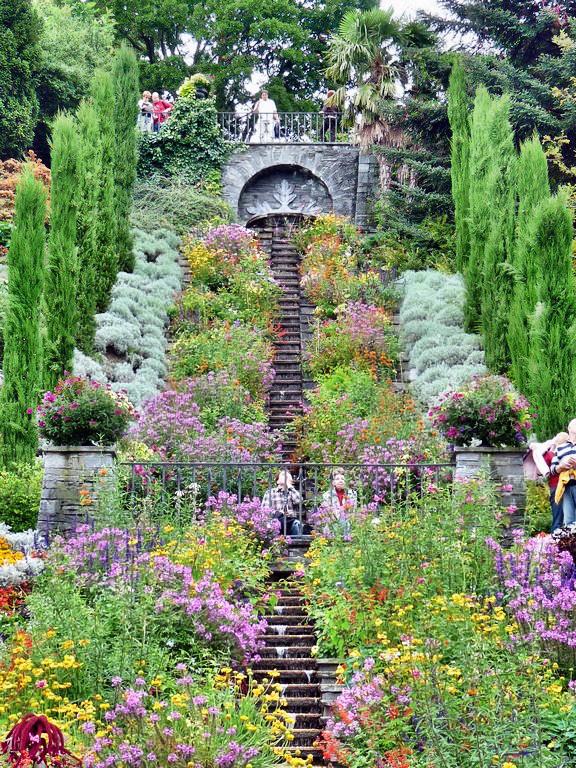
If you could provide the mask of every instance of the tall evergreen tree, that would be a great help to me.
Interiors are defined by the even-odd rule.
[[[530,320],[529,355],[529,381],[528,392],[532,404],[538,414],[538,432],[542,437],[551,435],[566,427],[567,422],[574,417],[574,404],[576,400],[576,287],[572,264],[572,248],[573,230],[571,214],[564,196],[560,194],[543,200],[534,212],[530,231],[534,252],[540,256],[541,267],[538,302]]]
[[[48,260],[45,289],[46,323],[46,340],[44,354],[44,388],[50,391],[72,366],[77,316],[76,299],[76,279],[77,275],[76,252],[76,235],[78,164],[78,141],[75,124],[70,116],[62,114],[56,118],[53,126],[51,146],[51,209]]]
[[[494,211],[490,197],[490,191],[492,183],[491,174],[493,169],[492,158],[492,138],[491,123],[494,115],[493,101],[485,88],[481,87],[477,89],[471,121],[471,127],[469,175],[470,181],[469,204],[469,233],[470,243],[468,263],[464,274],[466,290],[465,317],[465,327],[470,332],[478,331],[481,324],[482,279],[484,264],[484,253],[493,219]]]
[[[469,233],[468,229],[469,195],[470,126],[469,119],[469,101],[466,86],[466,80],[461,58],[456,58],[453,67],[448,92],[448,115],[452,132],[451,147],[451,167],[452,195],[454,203],[454,213],[456,233],[456,266],[459,271],[463,272],[467,264],[469,255]]]
[[[515,165],[516,155],[512,128],[509,120],[510,104],[509,97],[505,96],[493,100],[489,123],[491,144],[490,161],[491,166],[486,182],[485,192],[491,207],[491,222],[484,250],[481,303],[482,327],[486,361],[489,368],[498,373],[503,373],[509,368],[509,354],[507,340],[509,310],[512,288],[510,269],[514,240],[515,206]]]
[[[79,137],[79,175],[77,191],[78,204],[77,227],[77,258],[78,272],[76,302],[77,314],[76,346],[89,356],[93,351],[94,338],[96,327],[95,317],[96,309],[96,277],[99,266],[99,208],[99,188],[102,172],[102,161],[99,137],[99,119],[95,108],[90,102],[83,102],[76,113]]]
[[[135,53],[124,43],[117,53],[114,61],[113,72],[115,95],[114,123],[115,135],[115,159],[114,163],[115,179],[115,201],[117,221],[117,250],[119,269],[123,271],[132,271],[134,266],[133,243],[130,228],[129,216],[132,204],[133,189],[136,178],[137,150],[136,145],[136,123],[138,111],[138,69]]]
[[[565,160],[572,166],[576,141],[576,125],[573,118],[573,106],[568,100],[557,98],[557,89],[570,87],[571,80],[576,74],[576,58],[573,53],[566,55],[557,35],[562,31],[570,32],[575,9],[574,3],[550,2],[538,0],[440,0],[440,4],[449,12],[441,18],[434,18],[431,23],[436,30],[450,33],[452,38],[457,35],[462,50],[471,53],[466,60],[466,70],[470,80],[474,85],[482,83],[493,93],[509,93],[512,101],[511,119],[517,140],[526,140],[536,131],[540,135],[560,136],[563,132],[569,141],[561,147]],[[479,48],[486,53],[478,55]]]
[[[510,309],[510,316],[508,334],[508,344],[510,349],[512,378],[520,391],[528,393],[528,320],[535,308],[540,280],[541,262],[538,254],[534,251],[531,225],[534,212],[538,204],[550,196],[547,160],[538,137],[536,136],[522,144],[517,164],[517,188],[518,202],[515,232],[515,242],[512,261],[514,286]]]
[[[38,439],[35,412],[41,388],[42,362],[42,350],[40,329],[41,300],[43,287],[45,236],[45,193],[42,184],[35,179],[32,170],[25,168],[16,192],[14,227],[8,257],[8,305],[4,327],[5,348],[3,365],[4,381],[0,394],[0,450],[1,462],[4,467],[9,467],[16,462],[33,462],[37,453]]]
[[[0,114],[0,159],[19,156],[31,145],[38,112],[38,101],[34,86],[34,77],[40,53],[39,42],[42,26],[41,22],[30,0],[3,0],[0,4],[0,91],[2,103]]]
[[[115,176],[114,167],[115,157],[114,112],[115,108],[113,80],[110,74],[103,70],[98,70],[95,74],[92,85],[92,100],[98,116],[99,124],[101,159],[101,169],[99,182],[98,209],[98,237],[99,267],[96,277],[95,289],[97,311],[103,311],[107,308],[111,290],[115,282],[118,271],[115,200]]]

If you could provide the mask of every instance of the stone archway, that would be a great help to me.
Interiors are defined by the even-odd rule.
[[[368,216],[368,199],[376,194],[378,179],[376,158],[355,146],[323,144],[272,144],[268,145],[246,145],[232,155],[222,168],[223,197],[243,225],[255,215],[247,211],[248,207],[257,210],[266,210],[266,202],[272,211],[287,207],[289,212],[303,212],[298,197],[305,198],[307,207],[315,195],[318,203],[317,212],[333,212],[338,215],[347,217],[360,226],[364,226]],[[266,190],[266,178],[271,181],[280,168],[288,173],[288,177],[276,177],[275,186],[286,182],[283,188]],[[258,185],[261,185],[263,195],[249,201],[249,194],[258,192]],[[295,184],[291,178],[291,173],[296,173]],[[290,202],[290,195],[295,193],[296,197]],[[275,194],[279,195],[281,202],[276,199]]]
[[[261,216],[287,214],[314,215],[331,212],[333,208],[333,200],[325,184],[309,170],[298,166],[286,166],[280,165],[260,171],[249,180],[241,191],[238,202],[238,215],[241,220],[247,222]]]

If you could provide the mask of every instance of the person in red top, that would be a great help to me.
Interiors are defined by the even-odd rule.
[[[559,479],[558,474],[553,474],[549,473],[548,478],[550,490],[550,500],[552,515],[552,520],[551,533],[558,529],[563,527],[564,523],[564,517],[562,501],[558,504],[554,498]],[[557,447],[567,442],[569,438],[568,433],[564,432],[559,432],[553,439],[551,445],[543,455],[544,460],[550,469]]]
[[[152,94],[153,120],[153,128],[154,132],[158,132],[162,124],[166,122],[168,113],[174,108],[174,105],[161,99],[157,91]]]

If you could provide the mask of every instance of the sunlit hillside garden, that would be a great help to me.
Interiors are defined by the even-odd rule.
[[[569,3],[440,0],[447,17],[398,17],[369,0],[360,4],[287,1],[283,7],[223,2],[193,8],[167,0],[114,2],[70,0],[12,0],[0,14],[0,294],[0,767],[269,768],[274,765],[397,768],[568,768],[576,764],[576,532],[574,524],[551,530],[550,490],[544,477],[527,483],[526,511],[504,501],[519,489],[494,478],[491,454],[522,456],[531,441],[550,438],[576,416],[573,109],[576,78],[572,10]],[[373,154],[379,191],[367,203],[367,231],[329,209],[306,217],[291,200],[286,221],[242,218],[225,201],[222,169],[234,153],[261,151],[248,137],[256,81],[265,84],[280,113],[318,115],[328,89],[343,129],[316,152]],[[297,262],[299,361],[304,396],[295,419],[277,429],[270,415],[287,337],[283,316],[287,290],[272,258],[274,237]],[[282,536],[281,515],[266,502],[280,467],[291,469],[303,498],[304,536]],[[148,87],[175,104],[157,131],[141,131],[138,98]],[[455,451],[485,456],[479,472],[464,476],[455,471]],[[221,112],[246,130],[237,146],[221,130]],[[89,462],[71,469],[62,457],[73,450]],[[323,664],[336,670],[329,682],[318,673]],[[307,135],[295,149],[303,155],[313,141]]]

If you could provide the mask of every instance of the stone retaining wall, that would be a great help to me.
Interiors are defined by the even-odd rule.
[[[73,532],[77,525],[92,519],[97,502],[103,491],[113,484],[114,476],[114,464],[115,452],[113,448],[103,448],[79,446],[63,446],[43,448],[44,472],[37,528],[41,535],[51,538],[56,534],[69,535]]]

